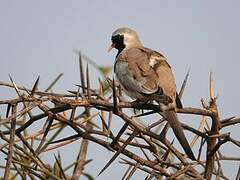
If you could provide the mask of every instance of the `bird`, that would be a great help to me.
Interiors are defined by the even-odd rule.
[[[196,160],[194,155],[184,133],[183,129],[177,117],[176,108],[181,108],[183,107],[177,92],[176,89],[175,79],[173,73],[169,64],[166,57],[162,54],[156,51],[149,48],[144,47],[138,36],[137,31],[127,27],[119,28],[112,33],[111,39],[111,43],[108,49],[109,53],[113,48],[117,49],[117,53],[114,64],[114,72],[118,81],[126,94],[133,99],[138,103],[155,102],[159,105],[163,118],[167,120],[183,149],[189,158],[193,160]]]

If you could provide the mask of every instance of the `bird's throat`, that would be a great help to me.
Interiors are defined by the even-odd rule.
[[[116,56],[116,57],[125,49],[125,45],[123,43],[120,47],[119,45],[117,49],[118,51],[118,52]]]

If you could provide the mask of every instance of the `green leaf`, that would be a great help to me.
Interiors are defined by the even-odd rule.
[[[103,94],[107,93],[110,88],[109,82],[106,80],[105,79],[102,83]]]
[[[101,73],[105,76],[106,76],[111,72],[112,68],[111,66],[99,66],[99,68],[98,68]]]

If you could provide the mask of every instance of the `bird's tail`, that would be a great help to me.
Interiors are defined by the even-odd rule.
[[[178,119],[176,112],[172,110],[164,112],[161,113],[161,114],[168,122],[173,130],[173,131],[179,142],[190,159],[195,160],[197,160],[196,159],[187,140],[185,135],[184,134],[183,129]]]

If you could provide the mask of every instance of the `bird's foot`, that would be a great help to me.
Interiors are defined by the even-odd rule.
[[[149,99],[147,99],[143,101],[139,100],[136,100],[132,102],[131,101],[131,105],[134,107],[137,107],[142,106],[148,103]]]
[[[137,114],[136,110],[139,109],[141,108],[135,108],[137,107],[145,105],[148,101],[149,100],[142,101],[138,100],[134,100],[136,101],[131,102],[131,104],[133,107],[134,114]],[[143,110],[142,108],[142,112],[143,114]]]

